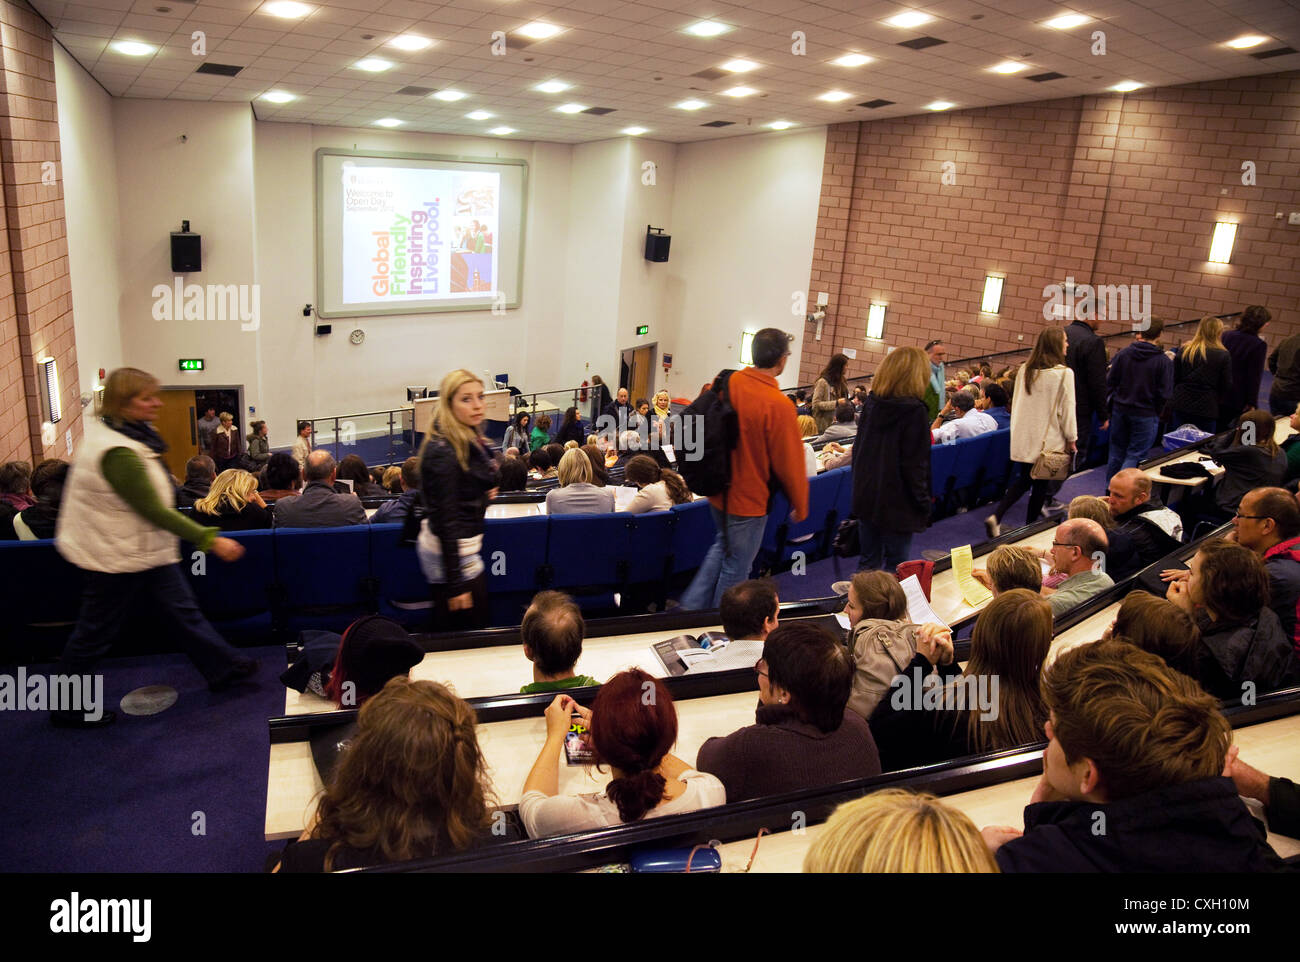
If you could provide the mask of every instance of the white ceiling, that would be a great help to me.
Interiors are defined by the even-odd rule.
[[[715,0],[568,0],[556,4],[531,0],[310,0],[315,11],[301,20],[283,20],[261,11],[261,0],[30,0],[54,28],[56,38],[115,97],[252,103],[260,120],[361,127],[383,117],[400,118],[403,130],[477,135],[500,123],[518,130],[510,138],[575,143],[614,138],[624,126],[643,126],[656,141],[684,142],[757,132],[779,119],[805,126],[921,113],[936,98],[967,108],[1099,93],[1126,79],[1159,86],[1300,69],[1300,53],[1259,60],[1250,53],[1300,45],[1300,5],[1286,0],[1000,0],[944,0],[915,7],[939,18],[921,27],[900,30],[881,21],[909,7],[899,2],[750,0],[745,7]],[[690,76],[737,57],[756,61],[759,69],[710,81]],[[565,32],[522,48],[514,30],[537,20],[555,24]],[[464,91],[468,97],[454,103],[395,93],[405,85]],[[681,31],[701,18],[733,25],[731,32],[706,40]],[[1041,23],[1070,10],[1088,14],[1095,22],[1062,32]],[[391,38],[408,31],[437,42],[413,54],[386,45]],[[108,46],[122,39],[158,45],[153,55],[131,58]],[[1224,42],[1250,32],[1272,38],[1249,52],[1229,49]],[[194,73],[203,61],[244,67],[235,78]],[[377,75],[351,68],[357,60],[372,56],[389,60],[396,66]],[[615,110],[603,116],[557,113],[554,107],[569,102]],[[1000,76],[987,69],[1006,58],[1032,65],[1020,75]],[[853,69],[828,62],[851,51],[871,55],[876,61]],[[570,82],[572,90],[551,96],[530,89],[551,78]],[[254,99],[273,88],[299,97],[282,106]],[[921,51],[897,46],[922,35],[947,42]],[[489,48],[494,30],[507,33],[507,55],[495,57]],[[720,93],[741,83],[760,92],[737,101]],[[833,88],[854,95],[837,105],[815,99]],[[693,113],[673,108],[689,96],[711,105]],[[1105,31],[1106,55],[1091,54],[1093,31]],[[806,35],[806,56],[792,55],[792,32]],[[206,35],[206,57],[191,53],[195,30]],[[1025,76],[1053,70],[1066,77],[1036,84]],[[477,109],[495,114],[490,121],[469,121],[464,115]],[[877,98],[895,103],[874,110],[855,105]],[[700,126],[715,119],[735,122],[720,128]]]

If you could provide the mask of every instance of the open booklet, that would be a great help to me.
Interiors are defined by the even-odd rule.
[[[698,636],[682,635],[652,645],[652,650],[670,676],[679,676],[691,672],[704,672],[740,669],[752,669],[762,655],[763,642],[751,640],[732,641],[720,632],[705,632]]]
[[[934,611],[925,595],[917,575],[912,575],[900,581],[907,603],[907,616],[913,624],[935,623],[949,627]],[[843,611],[835,615],[839,624],[848,631],[850,627],[848,616]]]

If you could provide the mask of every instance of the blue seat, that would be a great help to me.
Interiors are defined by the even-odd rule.
[[[981,495],[985,497],[1000,498],[1008,486],[1011,467],[1010,456],[1010,429],[1001,429],[990,434],[988,446],[984,451]]]
[[[225,534],[245,547],[243,556],[235,563],[226,563],[211,555],[203,558],[201,566],[195,556],[196,547],[186,541],[181,544],[181,566],[206,617],[224,634],[246,631],[266,631],[272,628],[274,611],[279,594],[274,534],[272,528],[232,532]]]
[[[371,574],[369,524],[332,528],[274,528],[278,580],[283,590],[282,626],[293,632],[307,627],[340,631],[356,618],[376,610],[376,588]]]
[[[777,492],[772,495],[762,539],[751,570],[751,577],[756,577],[771,571],[778,560],[784,540],[784,533],[788,525],[788,516],[792,507],[784,492]]]
[[[84,580],[83,572],[60,556],[55,548],[53,538],[34,541],[0,541],[0,581],[5,587],[6,602],[3,617],[7,625],[24,626],[74,624],[78,618]]]
[[[708,500],[701,498],[686,504],[673,506],[670,510],[676,516],[676,525],[673,531],[672,558],[672,574],[679,575],[697,569],[715,540],[717,532]]]
[[[491,600],[492,625],[518,624],[528,603],[536,592],[546,587],[546,569],[551,520],[546,516],[527,516],[516,518],[486,519],[484,525],[483,558],[488,574],[488,587]]]
[[[673,567],[673,553],[676,527],[680,516],[669,510],[633,515],[624,515],[630,523],[627,529],[627,580],[629,584],[654,584],[665,585]]]
[[[369,550],[371,573],[378,590],[378,612],[405,625],[424,624],[429,618],[432,604],[430,587],[420,567],[415,547],[400,543],[404,523],[376,523],[369,526]]]
[[[853,513],[853,491],[852,468],[850,464],[825,473],[829,475],[839,475],[841,479],[837,487],[835,502],[836,524],[850,517]]]
[[[548,585],[558,590],[590,594],[619,591],[627,582],[630,550],[629,532],[634,517],[622,512],[612,512],[607,514],[585,515],[550,515],[550,537],[547,554]]]
[[[957,499],[963,501],[969,506],[975,503],[985,470],[985,458],[993,432],[960,439],[950,445],[955,451],[955,458],[951,491]]]
[[[938,508],[942,511],[952,490],[957,455],[956,444],[939,444],[931,446],[931,492]]]
[[[837,521],[836,506],[839,492],[847,473],[842,469],[809,478],[809,504],[808,515],[803,521],[793,522],[789,520],[791,504],[783,494],[774,497],[764,538],[764,545],[760,550],[764,569],[782,569],[791,561],[796,552],[802,552],[806,561],[816,560],[827,555]],[[774,544],[768,545],[768,533],[775,528]],[[765,549],[771,553],[766,556],[762,555]]]

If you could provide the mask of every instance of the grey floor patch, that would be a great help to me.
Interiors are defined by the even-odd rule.
[[[126,694],[121,700],[120,708],[125,714],[141,716],[157,714],[173,706],[178,699],[177,690],[169,686],[158,685],[138,688]]]

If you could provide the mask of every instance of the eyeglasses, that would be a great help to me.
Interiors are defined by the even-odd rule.
[[[766,667],[763,658],[754,664],[754,670],[757,675],[765,677],[769,677],[769,673],[764,668]]]
[[[1245,515],[1239,513],[1235,513],[1233,518],[1240,519],[1244,519],[1263,520],[1269,518],[1269,516]]]
[[[1053,547],[1065,547],[1080,548],[1082,551],[1081,546],[1071,543],[1062,543],[1054,541],[1051,543]]]

